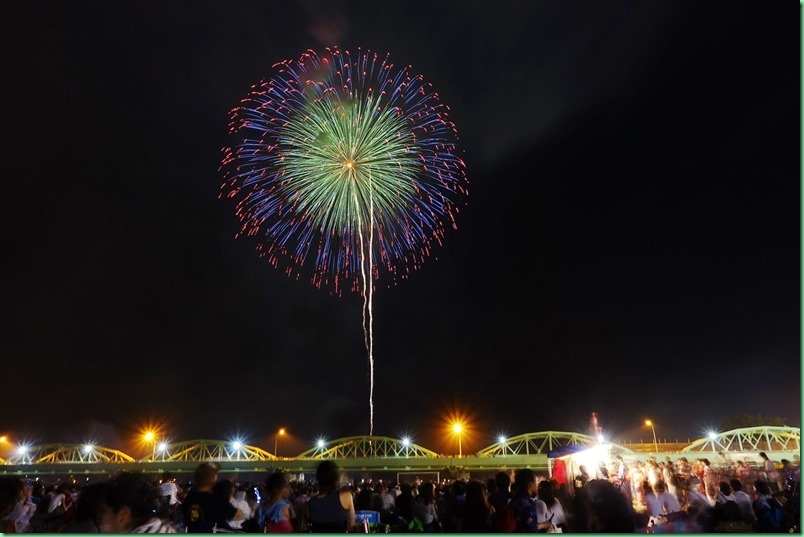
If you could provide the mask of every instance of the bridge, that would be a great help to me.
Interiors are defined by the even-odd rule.
[[[524,434],[488,446],[475,453],[460,456],[440,454],[406,440],[380,436],[353,436],[319,443],[316,447],[292,457],[279,457],[259,447],[218,440],[200,439],[173,443],[145,458],[136,459],[118,450],[107,447],[69,444],[48,444],[17,450],[7,459],[0,459],[0,475],[55,476],[112,474],[122,470],[158,473],[191,474],[201,462],[216,461],[224,473],[262,473],[280,469],[289,473],[312,474],[321,460],[333,458],[346,473],[397,472],[446,472],[452,474],[464,474],[522,468],[544,471],[548,470],[548,457],[563,449],[583,449],[601,445],[597,438],[582,433],[559,431],[545,431]],[[800,428],[767,426],[737,429],[696,440],[686,445],[642,443],[638,444],[607,444],[611,452],[621,455],[626,462],[644,460],[651,456],[701,458],[708,457],[714,466],[722,466],[739,459],[759,464],[758,453],[764,451],[775,461],[800,459]]]

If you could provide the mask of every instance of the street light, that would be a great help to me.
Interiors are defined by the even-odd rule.
[[[503,454],[504,457],[505,455],[507,439],[504,435],[500,435],[498,438],[498,442],[502,448]]]
[[[155,460],[156,442],[156,436],[154,432],[149,430],[144,433],[144,438],[146,442],[152,443],[152,456],[151,460],[153,461]]]
[[[716,452],[715,445],[718,434],[712,431],[708,433],[708,436],[711,441],[712,448],[712,452],[715,453]]]
[[[652,430],[654,443],[655,451],[658,456],[658,445],[657,441],[655,428],[653,422],[649,419],[645,421],[645,425],[650,426]]]
[[[462,457],[462,453],[461,434],[463,430],[463,427],[461,423],[457,422],[453,424],[453,432],[457,435],[458,439],[459,453],[459,457]]]
[[[286,430],[284,428],[280,428],[277,433],[275,437],[275,445],[274,454],[278,459],[278,440],[279,436],[283,436],[286,434]]]

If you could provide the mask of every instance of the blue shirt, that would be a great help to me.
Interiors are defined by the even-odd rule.
[[[509,504],[509,508],[513,513],[514,518],[516,521],[516,532],[524,532],[528,533],[537,532],[537,510],[535,500],[529,496],[528,492],[518,492],[511,500]]]

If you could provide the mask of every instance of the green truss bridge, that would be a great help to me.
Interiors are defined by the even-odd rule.
[[[292,457],[278,457],[262,448],[219,440],[200,439],[168,444],[165,449],[145,458],[136,459],[118,450],[106,447],[69,444],[48,444],[18,449],[7,459],[0,459],[0,474],[47,476],[110,474],[121,470],[142,471],[153,474],[168,471],[178,474],[192,473],[199,464],[206,461],[214,461],[220,464],[222,472],[233,473],[269,472],[279,468],[289,473],[313,473],[321,459],[334,459],[346,473],[397,472],[487,472],[525,467],[545,471],[548,467],[548,453],[567,446],[590,447],[599,445],[598,439],[576,432],[545,431],[524,434],[488,446],[472,454],[445,456],[413,443],[385,436],[354,436],[332,440]],[[775,461],[800,459],[800,428],[767,426],[738,429],[699,439],[685,445],[660,443],[658,453],[653,443],[612,445],[613,452],[621,455],[626,462],[645,459],[650,456],[695,458],[706,457],[716,466],[739,460],[759,463],[758,453],[764,451]]]

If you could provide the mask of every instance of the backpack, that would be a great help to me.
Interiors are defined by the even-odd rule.
[[[756,499],[754,502],[754,509],[757,515],[757,519],[755,523],[755,529],[761,533],[776,532],[787,533],[793,525],[791,516],[775,498],[768,498],[767,503],[769,509],[765,509]]]
[[[409,523],[408,522],[407,528],[408,532],[424,532],[424,527],[422,522],[420,518],[415,515]]]
[[[513,510],[510,507],[510,498],[504,503],[499,503],[498,505],[494,505],[494,514],[492,520],[492,531],[496,533],[515,533],[517,526],[517,522],[514,516]]]
[[[738,505],[735,501],[728,500],[722,503],[716,504],[715,508],[715,516],[718,521],[731,522],[742,521],[742,513]]]

